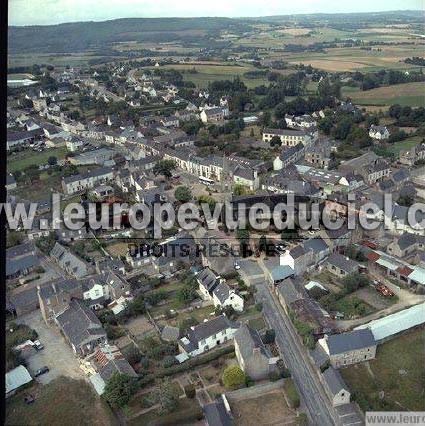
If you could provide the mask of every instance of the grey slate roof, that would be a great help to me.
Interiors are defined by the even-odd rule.
[[[132,377],[137,378],[138,376],[132,367],[126,359],[111,359],[99,372],[100,375],[105,382],[110,379],[112,375],[116,372],[122,374]]]
[[[397,243],[400,249],[403,250],[416,244],[417,240],[415,234],[405,232],[398,240]]]
[[[248,359],[252,355],[255,348],[259,348],[262,354],[268,357],[268,354],[259,334],[258,331],[253,329],[246,324],[244,324],[235,332],[234,339],[238,345],[241,355],[244,360]]]
[[[222,281],[213,291],[214,295],[217,297],[220,302],[220,303],[224,303],[228,298],[230,294],[230,288],[225,281]]]
[[[351,351],[373,346],[376,345],[374,337],[372,333],[369,329],[362,329],[350,332],[334,335],[329,336],[325,337],[327,340],[327,344],[329,351],[330,355],[345,353]]]
[[[89,342],[101,337],[106,338],[106,332],[102,327],[101,323],[92,310],[84,306],[83,302],[76,299],[71,301],[68,309],[56,317],[59,326],[72,344],[77,348],[86,342]]]
[[[11,259],[6,261],[6,276],[10,276],[24,271],[35,267],[39,265],[39,261],[38,257],[30,254],[28,255],[22,256],[18,258]]]
[[[180,336],[180,328],[167,325],[166,325],[162,331],[161,336],[162,339],[166,341],[177,341]]]
[[[215,401],[215,402],[205,405],[203,409],[208,426],[233,426],[233,418],[229,414],[226,409],[223,400],[220,398]]]
[[[279,284],[278,291],[288,306],[298,300],[303,299],[302,295],[296,288],[293,281],[289,278],[287,278]]]
[[[342,390],[348,391],[347,387],[340,373],[332,367],[329,367],[328,369],[323,372],[323,377],[327,386],[330,391],[332,395],[336,395]]]
[[[207,267],[200,272],[199,273],[196,278],[197,278],[198,282],[204,287],[206,291],[211,292],[217,287],[219,283],[219,279],[211,269]]]
[[[333,265],[344,271],[348,273],[352,273],[357,271],[358,269],[358,263],[342,255],[337,253],[332,253],[327,260],[327,264]]]
[[[328,249],[328,247],[325,241],[321,238],[313,238],[304,242],[304,247],[306,250],[310,250],[314,252],[315,253],[319,253]]]

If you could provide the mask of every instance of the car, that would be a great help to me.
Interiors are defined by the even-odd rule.
[[[50,371],[48,367],[46,366],[43,367],[37,370],[37,373],[36,371],[35,377],[37,377],[44,374],[48,373]]]
[[[240,265],[236,262],[234,262],[234,266],[235,270],[239,270],[240,269]]]
[[[44,344],[43,346],[39,340],[35,340],[33,343],[34,343],[34,347],[38,350],[40,350],[44,349]]]

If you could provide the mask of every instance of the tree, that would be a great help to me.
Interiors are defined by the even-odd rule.
[[[178,299],[182,304],[186,305],[196,298],[196,291],[192,288],[188,286],[185,285],[179,290],[178,295]]]
[[[264,335],[263,339],[263,343],[266,344],[270,344],[274,343],[275,339],[275,330],[273,329],[267,329]]]
[[[134,378],[127,375],[115,372],[107,382],[104,391],[103,396],[110,405],[114,407],[123,407],[128,404],[131,398],[134,394],[137,388],[137,384]]]
[[[192,195],[190,189],[186,186],[178,186],[175,191],[174,194],[175,197],[179,202],[184,203],[188,202],[192,199]]]
[[[50,156],[47,161],[50,166],[53,166],[57,164],[57,158],[54,156]]]
[[[266,235],[262,235],[259,240],[258,250],[261,252],[266,251],[267,245]]]
[[[282,142],[279,136],[276,135],[271,138],[270,143],[271,147],[278,147],[282,145]]]
[[[222,377],[222,381],[225,387],[232,389],[241,387],[241,386],[245,385],[246,381],[246,376],[245,374],[238,365],[231,365],[224,370]]]
[[[157,163],[156,163],[153,169],[154,174],[157,175],[161,174],[165,177],[167,178],[171,178],[172,174],[171,172],[176,168],[176,164],[174,160],[161,160]]]
[[[159,404],[159,410],[161,414],[169,413],[176,409],[178,405],[179,401],[179,396],[177,392],[173,386],[169,378],[167,378],[157,382],[155,389],[151,392],[151,402],[155,404]]]

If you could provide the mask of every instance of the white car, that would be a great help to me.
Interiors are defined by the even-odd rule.
[[[240,265],[236,262],[234,262],[234,266],[235,270],[239,270],[240,269]]]

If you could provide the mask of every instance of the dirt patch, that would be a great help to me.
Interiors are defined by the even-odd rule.
[[[234,419],[235,426],[286,425],[293,425],[297,424],[296,419],[296,412],[288,407],[284,395],[283,390],[278,389],[258,397],[231,402],[231,408]]]
[[[148,332],[154,330],[154,326],[144,317],[140,317],[133,319],[126,324],[125,327],[131,334],[137,338]]]
[[[120,242],[121,243],[116,243],[108,246],[105,250],[115,258],[126,255],[128,251],[128,245],[129,244]]]

